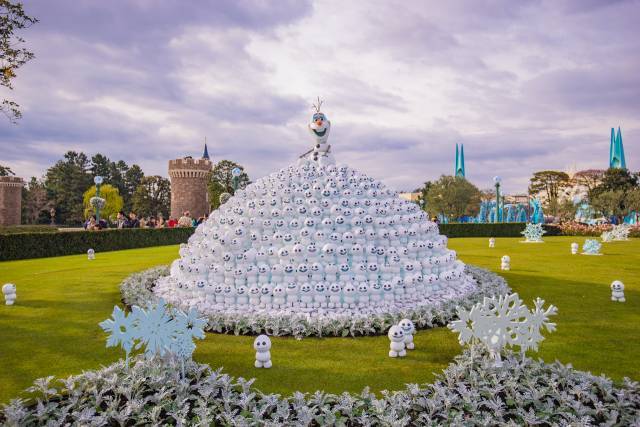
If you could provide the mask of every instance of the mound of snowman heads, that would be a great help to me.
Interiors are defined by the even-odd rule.
[[[464,264],[456,259],[455,251],[447,249],[447,238],[438,234],[437,227],[416,204],[403,200],[380,182],[344,165],[321,166],[315,161],[303,161],[258,180],[237,193],[209,217],[180,249],[180,258],[172,263],[170,276],[159,279],[154,291],[171,303],[184,308],[195,307],[202,313],[306,313],[313,315],[368,313],[383,313],[419,305],[430,305],[465,295],[475,289],[474,281],[464,272]]]

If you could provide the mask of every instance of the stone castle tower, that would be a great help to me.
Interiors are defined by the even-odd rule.
[[[21,178],[12,176],[2,176],[0,179],[0,226],[19,225],[21,222],[21,212],[22,190],[24,183]]]
[[[196,159],[189,157],[169,161],[168,170],[171,183],[171,217],[176,218],[180,218],[184,211],[190,211],[192,218],[198,218],[210,212],[210,203],[208,199],[207,184],[207,177],[212,168],[212,162],[210,161],[206,144],[202,158]]]

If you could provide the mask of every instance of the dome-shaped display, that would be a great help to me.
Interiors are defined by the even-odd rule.
[[[464,264],[456,259],[455,251],[447,249],[447,238],[438,234],[438,228],[417,205],[402,199],[382,183],[344,165],[336,165],[306,159],[261,179],[239,191],[195,230],[188,243],[180,247],[180,258],[173,262],[170,275],[159,280],[154,291],[169,302],[181,306],[192,306],[205,313],[272,312],[308,313],[313,316],[334,313],[377,313],[411,307],[429,305],[461,297],[476,289],[475,282],[464,271]]]

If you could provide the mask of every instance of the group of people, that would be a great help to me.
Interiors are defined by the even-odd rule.
[[[112,224],[112,226],[119,229],[128,228],[164,228],[187,227],[194,227],[206,220],[206,215],[196,219],[192,218],[189,211],[185,211],[179,219],[173,218],[166,220],[160,212],[157,217],[150,216],[138,218],[137,214],[133,211],[126,215],[124,211],[119,211],[115,220]],[[87,220],[84,225],[85,230],[99,230],[109,228],[108,222],[104,219],[97,220],[95,215],[91,215]]]

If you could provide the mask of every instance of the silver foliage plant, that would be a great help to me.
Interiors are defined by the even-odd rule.
[[[122,360],[105,368],[58,380],[49,377],[37,380],[28,391],[32,393],[32,402],[16,398],[0,410],[0,424],[12,426],[59,425],[266,425],[302,426],[315,425],[351,425],[358,426],[381,425],[466,425],[470,426],[503,425],[638,425],[640,414],[640,384],[625,378],[618,387],[608,378],[575,370],[569,365],[522,359],[516,354],[506,352],[501,369],[496,369],[480,347],[474,351],[467,350],[459,356],[430,384],[418,385],[412,384],[400,391],[383,391],[377,395],[366,389],[359,394],[295,393],[289,397],[263,393],[252,387],[253,380],[231,377],[206,365],[190,361],[186,362],[186,375],[181,377],[176,360],[161,364],[142,356],[133,357],[129,367]]]
[[[509,293],[509,288],[504,279],[492,272],[476,267],[467,265],[465,269],[478,283],[477,289],[461,298],[426,306],[390,310],[386,313],[374,314],[337,314],[332,316],[316,317],[299,314],[284,313],[279,316],[258,313],[202,314],[209,321],[206,330],[223,333],[232,333],[236,335],[255,335],[263,333],[272,336],[281,336],[290,335],[300,339],[309,336],[347,336],[384,335],[391,326],[406,318],[411,319],[417,328],[424,329],[446,325],[457,317],[457,307],[469,308],[486,297]],[[169,269],[163,266],[150,269],[127,277],[121,284],[121,294],[125,304],[144,306],[157,300],[157,296],[151,291],[159,278],[168,275]]]

